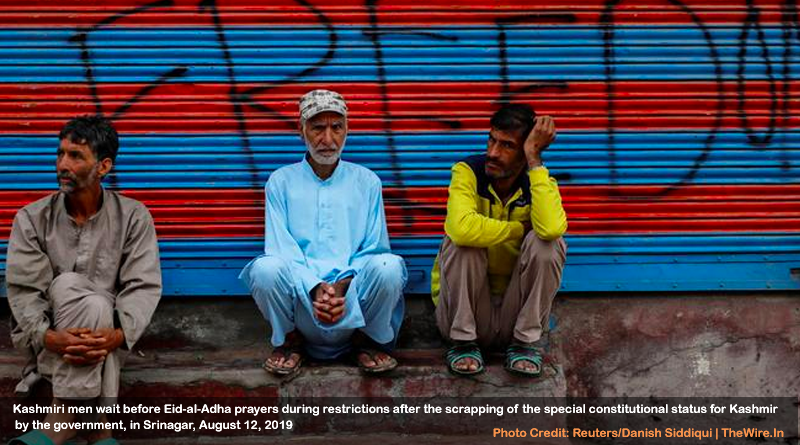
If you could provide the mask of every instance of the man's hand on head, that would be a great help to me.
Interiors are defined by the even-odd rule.
[[[542,165],[541,153],[553,142],[556,136],[555,124],[553,118],[549,116],[540,116],[535,119],[534,126],[527,138],[524,144],[524,150],[529,168],[535,168]]]

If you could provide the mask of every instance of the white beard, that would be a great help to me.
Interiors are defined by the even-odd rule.
[[[336,150],[335,153],[329,156],[324,156],[319,154],[315,150],[307,140],[304,140],[307,150],[313,160],[317,163],[321,165],[332,165],[336,163],[340,158],[342,152],[346,142],[346,138],[342,143],[341,147]]]

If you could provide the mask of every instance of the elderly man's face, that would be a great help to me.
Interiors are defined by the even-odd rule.
[[[331,165],[337,162],[344,146],[347,134],[347,123],[346,118],[339,114],[334,112],[323,112],[307,120],[305,125],[301,127],[301,135],[313,160],[319,164],[326,165]]]

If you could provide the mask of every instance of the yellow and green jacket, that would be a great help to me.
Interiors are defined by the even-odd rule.
[[[544,240],[554,240],[562,236],[567,230],[567,221],[556,180],[550,177],[546,167],[536,168],[520,175],[517,181],[516,190],[504,204],[492,188],[489,177],[485,173],[486,155],[474,155],[457,163],[451,168],[452,173],[447,204],[447,214],[445,222],[445,233],[456,245],[482,248],[486,248],[488,253],[488,271],[491,294],[503,295],[517,261],[524,235],[523,221],[531,221],[533,229],[538,237]],[[439,290],[439,260],[437,255],[431,275],[432,296],[434,304],[438,304]]]

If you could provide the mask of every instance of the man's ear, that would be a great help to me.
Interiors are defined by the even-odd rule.
[[[99,176],[100,174],[100,178],[104,177],[112,170],[113,166],[113,161],[109,158],[105,158],[99,162],[98,171]]]
[[[303,124],[301,120],[298,120],[298,126],[297,124],[298,132],[299,136],[302,141],[306,141],[305,140],[303,132]]]

